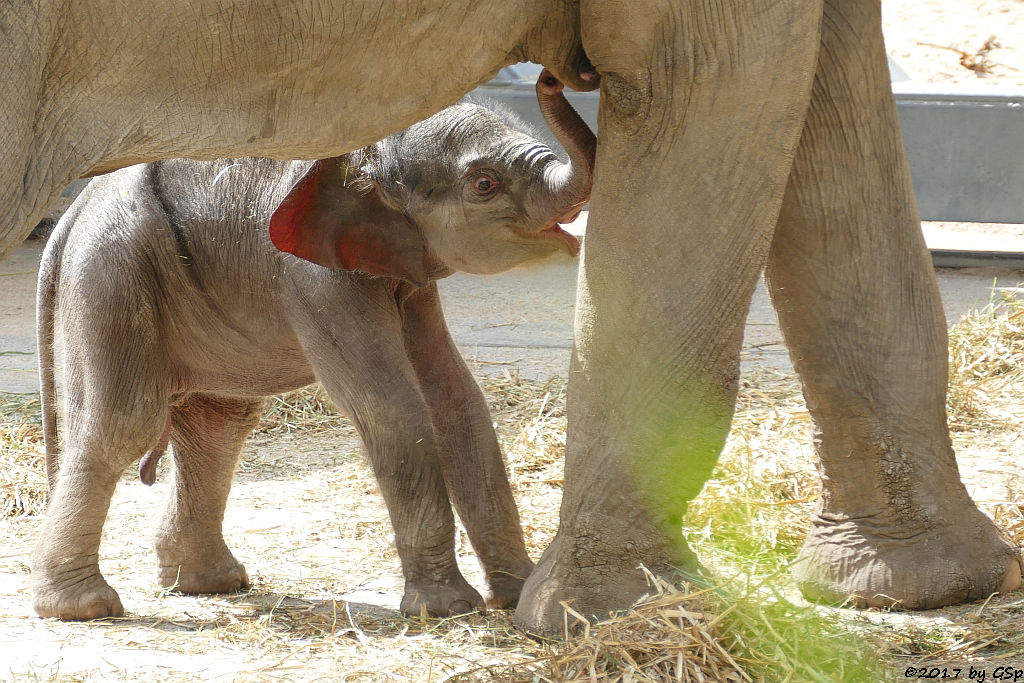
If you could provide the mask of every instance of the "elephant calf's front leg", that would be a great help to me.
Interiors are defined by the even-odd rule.
[[[488,587],[487,606],[497,609],[512,608],[518,603],[522,587],[534,566],[526,551],[521,524],[486,401],[447,330],[436,284],[418,291],[406,301],[404,311],[405,342],[426,400],[430,407],[444,476],[450,494],[484,570]]]
[[[482,598],[466,581],[458,569],[454,549],[454,518],[446,489],[430,414],[402,341],[401,323],[391,292],[370,290],[358,293],[377,305],[363,307],[358,325],[325,325],[324,317],[309,313],[297,315],[295,325],[315,371],[333,401],[352,419],[362,439],[389,513],[406,582],[400,610],[406,615],[448,616],[485,607]],[[337,293],[328,289],[303,292],[312,312],[322,306],[329,306]]]
[[[454,551],[454,519],[446,491],[433,431],[425,405],[412,403],[385,422],[375,420],[367,424],[365,414],[353,418],[360,428],[377,481],[386,503],[394,530],[396,547],[401,560],[406,588],[401,603],[401,613],[411,616],[445,616],[483,609],[484,603],[478,592],[468,584],[458,568]]]
[[[388,408],[370,413],[360,408],[353,411],[353,418],[365,442],[368,455],[388,510],[394,530],[396,548],[401,561],[406,585],[401,604],[401,613],[411,616],[447,616],[485,608],[480,594],[468,584],[457,566],[454,549],[455,527],[428,410],[418,391],[410,383],[400,389],[393,383],[388,395]],[[364,407],[369,401],[358,401]]]
[[[174,448],[175,479],[156,541],[161,585],[188,594],[231,592],[249,586],[246,571],[226,546],[222,531],[223,517],[236,463],[244,441],[258,422],[263,404],[262,400],[236,400],[196,394],[171,409],[171,442]]]

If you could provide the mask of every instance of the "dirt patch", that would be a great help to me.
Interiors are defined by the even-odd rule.
[[[913,81],[1007,87],[1024,85],[1024,1],[1012,0],[882,0],[882,15],[887,52]]]

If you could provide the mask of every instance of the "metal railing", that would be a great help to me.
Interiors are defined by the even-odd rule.
[[[991,223],[1024,223],[1024,91],[943,84],[925,84],[896,79],[902,75],[898,67],[890,63],[895,82],[893,88],[922,220]],[[541,67],[534,65],[517,65],[502,70],[497,78],[475,91],[484,97],[503,102],[544,135],[548,131],[535,101],[534,82]],[[998,263],[1009,267],[1024,268],[1024,253],[1006,252],[961,252],[944,250],[933,252],[937,265],[961,266]],[[572,93],[566,95],[587,122],[596,130],[599,93]]]

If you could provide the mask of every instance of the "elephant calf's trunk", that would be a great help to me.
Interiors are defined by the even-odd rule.
[[[553,184],[560,198],[560,204],[565,207],[567,214],[572,209],[581,207],[589,200],[596,150],[596,137],[565,97],[563,84],[548,70],[544,69],[539,76],[536,88],[539,106],[552,132],[569,155],[570,163],[568,167],[554,170],[558,175]]]

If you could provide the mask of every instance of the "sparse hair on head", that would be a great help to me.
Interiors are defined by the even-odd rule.
[[[482,107],[493,113],[508,127],[537,139],[543,139],[541,132],[532,124],[523,119],[505,102],[489,98],[472,91],[459,100],[459,104],[469,104]]]

